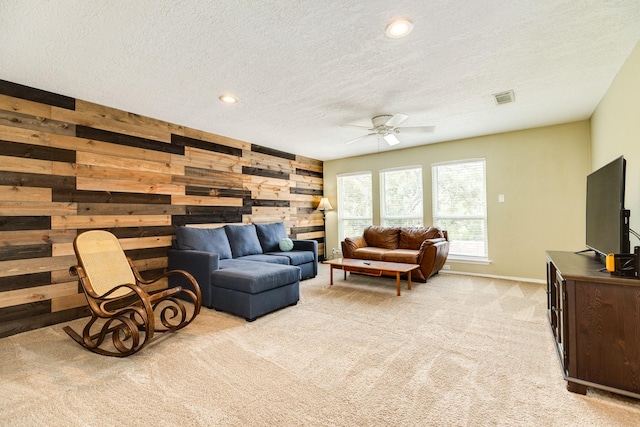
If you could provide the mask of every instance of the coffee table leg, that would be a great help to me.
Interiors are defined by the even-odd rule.
[[[397,296],[400,296],[401,294],[400,276],[400,272],[398,270],[396,273],[396,280],[397,292]]]
[[[406,274],[408,274],[408,290],[411,290],[412,289],[411,284],[411,271],[410,271]]]
[[[330,266],[330,286],[334,285],[333,284],[333,273],[334,267],[332,263]]]

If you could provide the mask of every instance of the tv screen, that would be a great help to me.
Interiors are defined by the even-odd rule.
[[[630,253],[629,230],[629,211],[624,209],[626,162],[622,156],[588,175],[587,180],[586,219],[586,246],[602,256],[611,253]]]

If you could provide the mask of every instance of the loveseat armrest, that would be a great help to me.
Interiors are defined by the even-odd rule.
[[[300,251],[312,251],[315,255],[317,260],[318,246],[318,241],[312,240],[292,239],[293,245],[293,250]]]
[[[349,237],[345,238],[345,240],[341,242],[342,252],[343,257],[348,258],[353,258],[353,252],[359,248],[366,247],[367,245],[366,241],[363,236],[358,236],[356,237]]]
[[[420,264],[420,269],[424,276],[425,280],[438,272],[443,266],[447,259],[449,248],[449,243],[446,238],[436,238],[434,239],[426,239],[421,245],[418,257],[418,264]]]
[[[168,249],[168,270],[182,270],[186,271],[192,275],[200,286],[202,297],[202,304],[208,307],[211,307],[211,273],[219,268],[219,257],[218,253],[201,251],[190,250]],[[169,287],[184,286],[188,284],[182,275],[173,275],[169,277]]]
[[[318,272],[318,243],[316,240],[296,239],[291,239],[294,245],[292,250],[301,251],[309,251],[313,252],[314,256],[313,271],[313,277],[317,276]]]
[[[421,246],[420,250],[424,249],[422,248],[428,246],[441,242],[447,241],[447,239],[445,238],[434,238],[432,239],[428,239],[424,240]]]

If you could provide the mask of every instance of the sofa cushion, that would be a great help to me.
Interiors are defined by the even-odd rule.
[[[220,261],[219,269],[211,273],[211,283],[213,286],[251,294],[255,294],[293,283],[298,282],[300,277],[300,269],[297,267],[285,265],[269,263],[262,263],[258,266],[258,262],[232,259]]]
[[[418,264],[418,257],[420,252],[419,250],[403,249],[398,249],[384,253],[384,261],[391,262],[403,263],[412,264]]]
[[[404,249],[419,249],[424,240],[443,237],[442,231],[436,227],[403,227],[400,231],[399,248]]]
[[[285,256],[279,256],[283,253],[278,253],[273,255],[269,254],[260,254],[246,255],[238,258],[236,258],[240,260],[257,261],[272,263],[278,264],[289,265],[291,260]]]
[[[226,233],[223,228],[216,228],[210,229],[200,228],[196,228],[180,226],[176,230],[176,240],[177,248],[183,250],[191,250],[218,253],[220,259],[228,259],[232,257],[232,253]]]
[[[398,248],[399,232],[401,228],[395,227],[369,226],[364,231],[363,236],[368,246],[389,249],[394,249]]]
[[[362,259],[372,260],[383,261],[386,253],[391,250],[375,247],[365,247],[356,249],[353,253],[353,258]]]
[[[273,252],[279,250],[279,244],[282,239],[288,237],[285,227],[283,222],[279,222],[275,223],[261,224],[258,223],[254,224],[263,252]]]
[[[268,255],[280,258],[285,257],[289,260],[290,265],[298,266],[307,263],[315,261],[315,254],[311,251],[288,251],[286,252],[274,252],[268,253]]]
[[[247,225],[225,225],[224,229],[225,229],[229,242],[234,259],[240,257],[247,255],[261,254],[263,251],[258,238],[254,224],[249,224]]]

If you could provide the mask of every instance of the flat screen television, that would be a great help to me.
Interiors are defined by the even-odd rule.
[[[587,180],[586,215],[586,246],[600,255],[606,255],[610,253],[625,254],[630,253],[629,227],[629,210],[624,210],[626,162],[622,156],[588,175]]]

